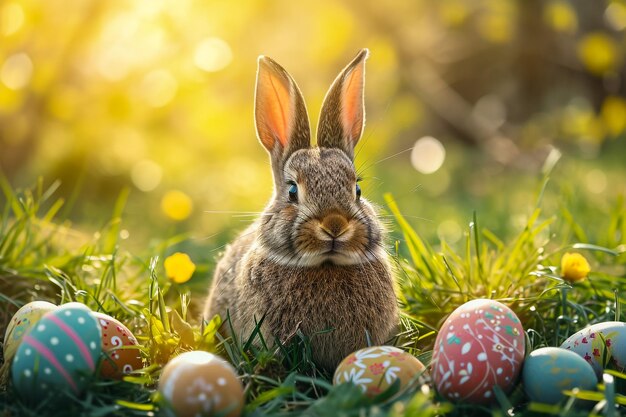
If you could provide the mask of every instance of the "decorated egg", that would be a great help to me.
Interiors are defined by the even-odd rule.
[[[5,360],[11,358],[15,352],[24,335],[44,314],[57,308],[54,304],[44,301],[33,301],[22,306],[13,316],[8,325],[5,333],[3,349]]]
[[[100,367],[100,375],[106,378],[120,379],[126,374],[143,367],[141,355],[137,340],[130,330],[120,322],[114,318],[103,313],[95,312],[93,314],[99,322],[102,332],[102,350],[104,354]]]
[[[597,382],[592,366],[578,355],[565,349],[553,347],[544,347],[531,352],[525,361],[522,376],[524,388],[529,397],[532,401],[551,404],[556,404],[567,397],[562,391],[578,388],[582,390],[593,390]]]
[[[26,402],[34,402],[66,390],[75,395],[80,394],[86,386],[87,381],[94,373],[101,351],[101,336],[98,322],[87,307],[78,303],[71,303],[60,307],[44,315],[24,336],[13,359],[11,370],[12,381],[16,391]]]
[[[598,379],[600,379],[604,369],[608,367],[621,371],[626,370],[626,323],[622,322],[605,322],[592,325],[570,336],[560,347],[570,350],[578,354],[592,366]]]
[[[168,415],[177,417],[214,416],[235,417],[240,415],[244,404],[244,396],[242,384],[238,379],[235,369],[228,362],[213,354],[202,351],[190,351],[173,358],[164,368],[160,380],[158,389],[165,401],[164,408]]]
[[[524,331],[518,318],[513,311],[506,306],[496,301],[488,299],[477,299],[463,304],[453,311],[441,327],[434,344],[431,375],[437,391],[443,396],[452,401],[486,404],[494,399],[493,387],[497,386],[505,392],[510,391],[518,378],[525,352],[525,342]]]
[[[398,379],[402,390],[417,381],[425,371],[425,367],[417,358],[398,348],[391,346],[376,346],[362,349],[355,352],[346,357],[338,366],[335,372],[333,380],[334,385],[350,382],[358,386],[368,396],[373,397],[383,392]]]

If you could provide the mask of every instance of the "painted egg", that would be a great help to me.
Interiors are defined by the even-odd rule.
[[[529,397],[532,401],[551,404],[556,404],[567,397],[562,391],[578,388],[584,390],[593,390],[597,382],[593,369],[583,358],[573,352],[561,348],[551,347],[544,347],[531,352],[525,361],[522,376],[524,388]]]
[[[114,318],[103,313],[97,312],[92,313],[98,321],[102,330],[102,350],[104,353],[100,368],[100,375],[106,378],[120,379],[126,374],[143,367],[141,355],[137,340],[130,330],[120,322]],[[136,345],[136,349],[131,347]]]
[[[244,404],[244,394],[242,385],[238,378],[235,370],[228,362],[213,354],[202,351],[190,351],[182,354],[173,359],[164,367],[160,380],[158,389],[165,401],[164,408],[168,415],[177,417],[214,416],[235,417],[240,415]]]
[[[46,314],[24,335],[13,360],[11,371],[13,384],[18,394],[27,402],[38,402],[43,398],[66,390],[75,395],[80,394],[86,386],[87,380],[94,373],[101,351],[101,336],[98,322],[87,307],[78,303],[69,303]]]
[[[435,387],[440,394],[450,400],[481,404],[490,403],[494,399],[493,387],[497,386],[505,392],[509,392],[515,384],[520,372],[525,352],[525,336],[520,321],[513,311],[506,306],[496,301],[488,299],[476,299],[460,306],[450,314],[439,331],[434,345],[431,374]]]
[[[600,379],[605,368],[610,368],[622,371],[626,369],[626,323],[622,322],[605,322],[592,325],[570,336],[560,347],[570,350],[578,354],[593,367],[598,380]]]
[[[338,366],[334,374],[333,383],[337,385],[348,382],[355,384],[369,397],[373,397],[383,392],[393,384],[396,380],[400,381],[400,389],[406,388],[417,381],[425,371],[425,367],[417,358],[398,348],[391,346],[377,346],[358,350],[345,358]]]
[[[57,308],[54,304],[44,301],[33,301],[22,306],[13,316],[9,323],[5,333],[3,349],[5,360],[11,358],[17,349],[25,333],[45,314]]]

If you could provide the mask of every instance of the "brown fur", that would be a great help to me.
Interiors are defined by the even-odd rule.
[[[301,138],[309,124],[299,90],[289,75],[273,61],[261,58],[258,71],[273,71],[262,78],[282,83],[296,97],[289,103],[280,102],[291,120],[273,130],[273,126],[264,119],[265,106],[275,98],[257,85],[257,126],[263,123],[263,132],[257,131],[271,157],[275,183],[275,195],[259,219],[238,237],[227,249],[217,266],[211,291],[205,307],[204,318],[209,319],[219,313],[224,319],[228,311],[234,329],[239,335],[247,337],[260,319],[264,317],[262,332],[266,341],[285,340],[298,328],[306,335],[313,336],[311,342],[313,359],[320,367],[331,370],[349,353],[367,345],[367,334],[373,344],[382,344],[392,336],[398,321],[394,286],[388,258],[383,246],[384,231],[371,205],[363,198],[358,198],[355,189],[357,180],[352,159],[354,146],[359,138],[351,138],[349,133],[362,129],[362,114],[329,114],[341,112],[342,94],[353,94],[352,99],[362,99],[362,81],[358,91],[342,88],[341,84],[357,66],[362,73],[367,52],[361,52],[341,73],[329,91],[321,114],[318,141],[323,147],[312,148]],[[273,135],[273,131],[291,133],[284,147]],[[289,197],[291,182],[297,184],[297,201],[291,201]],[[323,135],[341,135],[335,138]],[[328,333],[316,334],[331,329]]]

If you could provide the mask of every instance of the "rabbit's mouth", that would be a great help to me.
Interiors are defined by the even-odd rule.
[[[331,265],[339,265],[341,266],[354,265],[367,262],[369,261],[359,254],[345,247],[345,242],[333,241],[328,243],[326,248],[315,253],[310,253],[304,254],[301,259],[308,266]]]

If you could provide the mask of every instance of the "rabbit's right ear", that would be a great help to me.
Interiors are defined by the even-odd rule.
[[[258,60],[258,67],[255,96],[255,122],[257,134],[260,141],[270,154],[275,170],[296,150],[310,147],[310,130],[308,116],[302,95],[294,80],[283,68],[269,57],[260,56]]]

